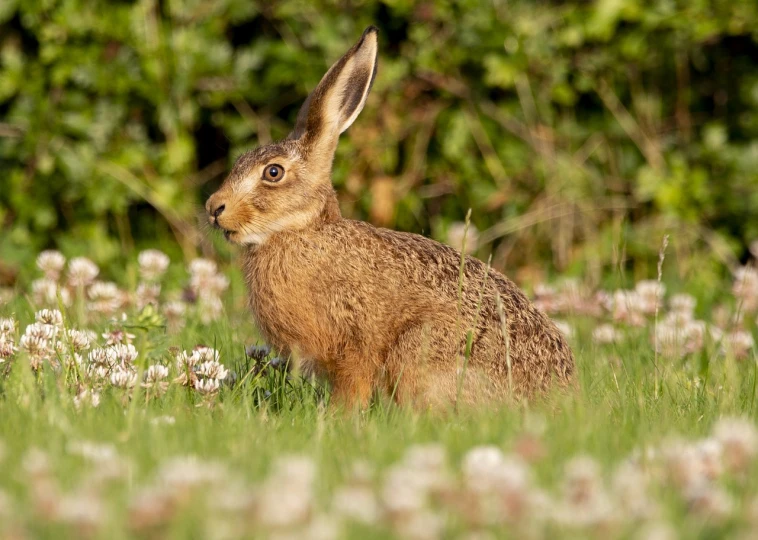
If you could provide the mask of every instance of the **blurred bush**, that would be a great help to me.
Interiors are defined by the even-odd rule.
[[[334,175],[344,213],[383,225],[425,233],[444,240],[471,207],[482,257],[492,250],[495,265],[530,265],[597,273],[621,260],[654,260],[663,232],[670,232],[680,249],[740,256],[749,240],[758,237],[758,8],[756,0],[613,0],[548,2],[491,0],[342,0],[138,0],[2,0],[0,13],[0,251],[7,264],[26,261],[36,250],[53,246],[112,265],[123,251],[148,244],[188,256],[209,242],[196,223],[203,202],[241,151],[286,135],[302,100],[328,67],[371,23],[380,26],[381,54],[378,79],[363,115],[342,139]]]

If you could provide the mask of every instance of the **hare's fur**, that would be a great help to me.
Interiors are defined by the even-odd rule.
[[[331,164],[339,134],[353,122],[365,103],[376,69],[376,30],[370,27],[355,46],[329,70],[302,108],[294,131],[286,141],[258,149],[240,158],[222,187],[206,204],[213,224],[225,230],[228,239],[244,245],[244,271],[250,291],[250,305],[263,335],[273,347],[302,361],[304,366],[331,381],[334,399],[347,405],[366,405],[374,392],[383,392],[399,401],[421,405],[506,398],[511,392],[524,397],[546,389],[554,382],[564,387],[570,383],[574,369],[573,354],[559,330],[511,281],[474,258],[465,257],[461,276],[461,255],[450,247],[418,235],[376,228],[366,223],[342,218],[331,182]],[[262,171],[273,164],[283,166],[284,176],[275,183],[264,181]]]

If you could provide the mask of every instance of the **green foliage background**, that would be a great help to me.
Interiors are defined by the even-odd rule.
[[[149,244],[187,258],[215,241],[214,236],[196,232],[202,203],[241,151],[286,135],[302,100],[332,62],[372,23],[380,27],[381,51],[378,79],[363,115],[342,139],[334,172],[344,214],[444,239],[450,222],[463,220],[468,207],[481,234],[480,256],[493,251],[495,265],[549,267],[564,271],[600,273],[618,261],[621,245],[627,262],[654,261],[664,231],[672,234],[680,249],[727,258],[744,256],[747,243],[758,235],[758,4],[753,0],[612,0],[551,2],[449,0],[269,1],[235,0],[3,0],[0,4],[0,250],[5,266],[24,266],[41,248],[58,247],[70,255],[85,254],[103,265],[116,265],[124,253]]]

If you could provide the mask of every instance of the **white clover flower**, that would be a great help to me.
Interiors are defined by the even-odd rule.
[[[80,529],[91,530],[101,526],[106,521],[107,515],[100,498],[91,494],[83,493],[74,495],[65,495],[58,502],[55,515],[58,521],[74,526]]]
[[[335,512],[339,515],[350,520],[369,525],[376,523],[380,515],[380,510],[379,505],[373,490],[366,486],[344,486],[336,490],[333,499],[332,505]]]
[[[91,342],[91,337],[89,332],[76,329],[68,329],[67,332],[68,338],[71,345],[75,352],[81,352],[85,350],[89,349]]]
[[[67,259],[59,251],[51,250],[46,250],[39,254],[36,260],[37,267],[45,274],[46,279],[54,281],[58,281]]]
[[[127,366],[131,365],[138,357],[138,352],[135,347],[131,344],[118,343],[111,346],[106,349],[107,353],[113,357],[117,363]]]
[[[156,476],[159,485],[164,486],[181,494],[189,489],[214,485],[219,483],[224,484],[228,481],[229,473],[226,467],[221,462],[203,459],[193,455],[174,457],[161,464]]]
[[[198,365],[196,369],[197,374],[204,377],[219,380],[223,380],[228,376],[228,371],[224,366],[224,365],[216,361],[207,361]]]
[[[32,357],[42,357],[48,355],[50,352],[48,341],[46,339],[39,337],[25,334],[20,338],[19,347],[22,349]]]
[[[305,523],[311,515],[314,503],[313,485],[315,478],[315,464],[308,458],[293,456],[285,456],[277,459],[273,465],[271,474],[262,485],[257,511],[257,518],[263,525],[273,527],[289,527]]]
[[[106,345],[130,344],[135,337],[135,335],[119,329],[116,329],[102,334],[103,339],[105,339]]]
[[[148,281],[157,281],[164,275],[170,263],[169,257],[164,253],[155,249],[149,249],[141,252],[138,256],[139,271],[141,279]]]
[[[26,336],[38,338],[46,340],[54,340],[58,334],[58,327],[37,322],[35,322],[27,326],[24,333]]]
[[[86,441],[72,441],[67,444],[66,449],[69,454],[76,455],[94,463],[111,463],[117,460],[119,457],[116,447],[112,444],[108,443],[100,443],[84,440]]]
[[[199,379],[194,382],[194,387],[199,393],[208,395],[216,393],[219,389],[220,385],[218,379]]]
[[[746,358],[755,345],[754,338],[750,332],[743,330],[736,330],[725,335],[722,342],[722,352],[725,354],[730,355],[738,359]]]
[[[643,326],[645,323],[644,313],[649,313],[650,305],[650,297],[643,297],[638,291],[618,290],[614,292],[610,303],[612,307],[613,317],[614,321],[622,322],[634,326]]]
[[[84,389],[75,396],[73,400],[75,408],[78,410],[80,410],[85,407],[90,407],[95,408],[99,406],[100,402],[100,394],[92,390]]]
[[[665,286],[655,280],[643,280],[636,283],[635,290],[641,303],[641,310],[645,313],[650,314],[654,313],[656,309],[661,307],[665,291]]]
[[[176,301],[171,301],[166,303],[163,307],[163,312],[165,316],[169,319],[177,319],[183,317],[186,312],[186,305],[184,302]]]
[[[598,326],[592,331],[592,337],[594,342],[600,344],[607,344],[619,342],[623,340],[623,335],[614,328],[613,325],[605,323]]]
[[[201,295],[199,299],[197,309],[201,322],[206,325],[220,318],[223,313],[223,303],[219,297],[210,295]]]
[[[626,460],[620,464],[614,473],[612,482],[614,495],[619,504],[619,509],[628,517],[635,519],[646,519],[651,517],[656,513],[657,508],[654,502],[650,497],[648,493],[649,482],[648,477],[639,465]]]
[[[166,318],[169,331],[172,332],[176,332],[182,328],[184,324],[184,318],[187,308],[185,302],[175,301],[170,301],[163,305],[163,313]]]
[[[35,315],[35,320],[41,324],[54,326],[59,328],[63,326],[63,318],[62,314],[59,310],[55,309],[44,309],[39,311]]]
[[[744,266],[739,268],[735,271],[732,291],[735,297],[741,303],[741,311],[746,312],[754,312],[758,307],[758,268],[751,266]]]
[[[134,387],[137,382],[137,374],[132,370],[121,367],[117,367],[112,372],[110,376],[110,381],[113,386],[124,389],[129,389]]]
[[[99,347],[91,350],[88,355],[88,362],[93,367],[104,367],[108,369],[112,368],[115,365],[116,361],[115,355],[109,354],[108,349]]]
[[[122,306],[122,293],[115,283],[109,282],[97,281],[91,284],[87,293],[89,300],[89,309],[97,313],[101,313],[107,315],[115,313]]]
[[[15,342],[11,337],[5,334],[0,333],[0,364],[3,363],[14,355],[16,351]]]
[[[197,258],[190,262],[189,267],[190,274],[194,277],[199,277],[210,278],[214,277],[217,272],[217,266],[215,262],[211,260],[202,258]]]
[[[150,383],[154,383],[162,381],[168,378],[169,372],[167,367],[158,364],[149,366],[145,373],[145,381]]]
[[[713,431],[715,439],[721,444],[725,465],[731,472],[744,473],[758,452],[758,429],[750,420],[742,418],[722,418],[715,425]]]
[[[670,310],[675,313],[692,318],[697,302],[694,296],[689,294],[681,293],[672,296],[669,301]]]
[[[99,273],[99,269],[95,263],[84,257],[78,257],[69,261],[68,268],[68,281],[71,286],[76,287],[84,287],[92,283]]]
[[[138,309],[142,309],[148,305],[152,305],[156,306],[159,304],[159,300],[161,289],[161,285],[157,283],[145,283],[143,282],[138,285],[135,295],[136,303]]]
[[[9,335],[15,333],[16,323],[15,319],[11,318],[0,318],[0,335]]]
[[[689,507],[690,512],[710,519],[721,520],[728,518],[733,513],[734,503],[732,498],[724,489],[717,485],[710,484],[699,484],[688,489],[684,495]]]
[[[192,353],[196,360],[195,364],[196,363],[207,362],[218,362],[220,359],[220,353],[216,349],[209,347],[203,346],[199,346],[194,348]]]
[[[32,294],[35,304],[42,305],[58,305],[58,294],[61,301],[65,306],[71,305],[71,297],[68,289],[60,287],[55,281],[44,278],[35,280],[31,283]]]
[[[563,335],[568,338],[572,338],[574,335],[574,330],[572,326],[568,322],[560,320],[553,320],[554,324]]]
[[[477,250],[479,242],[479,231],[474,225],[470,223],[467,231],[465,222],[455,222],[448,225],[447,238],[447,244],[462,253],[464,247],[464,237],[465,239],[465,250],[466,254],[472,254]]]

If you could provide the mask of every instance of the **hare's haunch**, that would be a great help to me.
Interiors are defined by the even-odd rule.
[[[474,258],[466,257],[461,280],[461,255],[451,248],[422,236],[376,228],[368,224],[342,218],[331,182],[332,163],[339,135],[351,125],[364,106],[377,69],[377,30],[371,26],[348,52],[330,68],[302,106],[293,132],[284,140],[241,155],[223,185],[205,204],[212,224],[223,230],[227,240],[245,246],[244,271],[250,291],[250,305],[263,335],[274,348],[301,359],[305,367],[331,381],[334,399],[347,405],[366,405],[374,391],[382,391],[399,401],[425,405],[449,403],[459,398],[468,402],[503,399],[512,392],[526,397],[552,384],[569,385],[575,367],[572,353],[560,331],[511,281]]]

